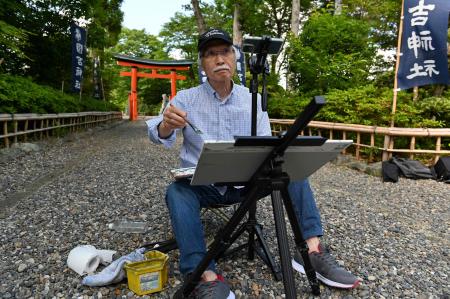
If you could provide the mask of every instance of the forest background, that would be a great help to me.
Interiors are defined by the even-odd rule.
[[[0,113],[52,113],[100,110],[126,110],[130,88],[129,78],[119,76],[120,68],[116,64],[113,54],[123,54],[149,59],[170,60],[175,52],[178,58],[197,61],[196,43],[198,34],[210,27],[219,27],[233,33],[234,43],[241,44],[243,34],[254,36],[266,35],[285,38],[284,50],[280,55],[269,57],[271,73],[268,78],[269,112],[271,118],[294,118],[314,95],[325,95],[328,103],[315,120],[382,126],[389,126],[391,119],[395,58],[386,57],[385,53],[395,53],[401,10],[401,0],[335,0],[329,1],[295,0],[217,0],[209,3],[193,0],[164,25],[158,36],[148,34],[143,30],[122,28],[123,13],[120,9],[122,0],[0,0]],[[450,127],[450,92],[447,85],[434,85],[399,92],[394,124],[398,127]],[[88,32],[87,45],[88,51],[81,98],[70,93],[71,53],[70,24],[75,20],[84,21]],[[162,93],[170,94],[170,81],[158,79],[139,79],[139,113],[149,115],[157,113],[160,109]],[[105,98],[100,100],[93,99],[93,59],[100,56],[102,80]],[[186,81],[178,81],[177,89],[198,85],[197,65],[195,64]],[[247,67],[247,81],[251,77]]]

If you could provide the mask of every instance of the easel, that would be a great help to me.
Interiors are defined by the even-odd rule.
[[[314,295],[320,295],[320,290],[316,275],[309,259],[307,245],[302,235],[300,225],[297,220],[292,202],[288,191],[289,175],[282,170],[283,158],[285,152],[288,147],[297,145],[294,141],[299,139],[297,137],[305,128],[325,103],[323,97],[316,97],[305,109],[285,135],[274,142],[274,138],[270,137],[265,138],[256,136],[257,90],[258,74],[266,69],[266,58],[269,51],[271,39],[266,37],[260,40],[256,50],[257,54],[250,66],[253,76],[251,88],[252,96],[252,137],[237,138],[234,146],[260,144],[275,145],[264,161],[255,171],[251,179],[247,182],[248,188],[245,198],[227,223],[216,235],[205,256],[191,275],[187,277],[182,286],[175,294],[173,298],[186,298],[194,289],[200,280],[201,276],[212,260],[216,259],[223,254],[244,231],[251,227],[249,242],[249,257],[253,258],[254,246],[254,239],[252,235],[256,234],[261,244],[265,244],[255,220],[256,204],[262,194],[271,194],[278,244],[280,255],[283,280],[286,298],[291,299],[296,299],[296,292],[290,254],[283,208],[284,203],[294,235],[294,241],[304,261],[305,271]],[[273,271],[275,263],[266,248],[265,254],[271,265]],[[250,220],[236,229],[248,211]],[[325,139],[317,139],[317,145],[322,145]],[[263,85],[263,97],[266,89]]]

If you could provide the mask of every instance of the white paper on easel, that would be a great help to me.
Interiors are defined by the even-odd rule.
[[[196,169],[190,185],[204,185],[217,183],[240,182],[247,182],[251,177],[267,156],[273,150],[273,146],[235,146],[233,142],[229,142],[205,141],[202,150]],[[353,142],[350,140],[327,140],[322,146],[289,146],[284,153],[283,171],[287,172],[292,180],[300,180],[309,176],[329,161],[335,158],[344,149]]]

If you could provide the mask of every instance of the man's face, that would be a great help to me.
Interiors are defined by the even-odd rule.
[[[207,47],[202,53],[202,66],[207,76],[210,81],[227,83],[231,80],[235,70],[236,66],[235,58],[235,54],[233,48],[229,45],[225,43],[219,42],[211,42]]]

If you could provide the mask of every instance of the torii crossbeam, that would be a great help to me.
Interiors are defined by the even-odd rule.
[[[181,75],[177,75],[176,71],[185,71],[190,69],[194,61],[186,60],[177,60],[169,61],[153,60],[138,58],[119,54],[115,56],[118,65],[126,67],[131,67],[131,71],[121,71],[119,76],[127,76],[131,77],[131,90],[129,96],[129,112],[130,120],[133,121],[138,118],[137,101],[138,96],[137,93],[138,78],[142,77],[147,78],[152,78],[171,79],[171,93],[170,100],[176,95],[176,80],[186,80],[186,76]],[[158,70],[169,70],[171,74],[167,74],[158,73]],[[138,68],[145,69],[150,69],[152,72],[138,72]]]

